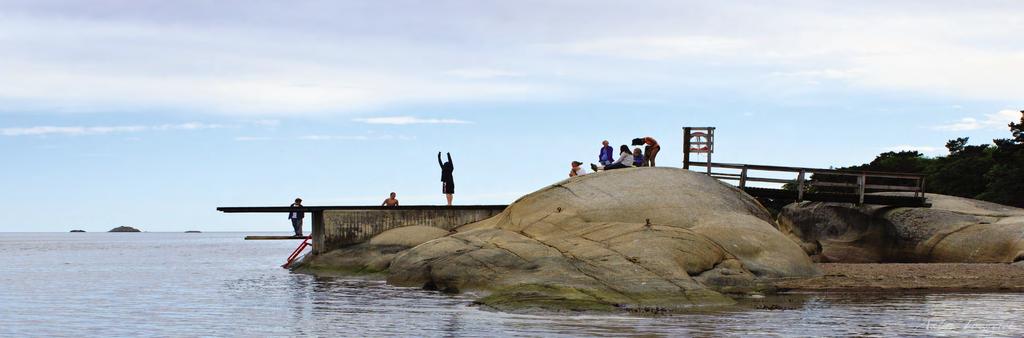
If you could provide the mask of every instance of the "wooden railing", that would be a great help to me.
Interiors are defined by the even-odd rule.
[[[907,192],[913,192],[915,198],[923,198],[925,193],[925,175],[884,172],[839,170],[762,165],[690,162],[689,166],[704,166],[708,168],[708,174],[716,179],[738,181],[739,188],[746,189],[749,182],[758,182],[782,184],[794,184],[798,201],[803,199],[805,192],[811,186],[854,189],[858,197],[859,203],[863,204],[866,192],[888,192],[892,191]],[[850,177],[856,178],[856,183],[832,182],[820,180],[809,180],[808,175],[814,174]],[[762,177],[756,176],[757,172],[786,172],[796,174],[795,179],[785,179]],[[907,184],[872,184],[871,181],[877,181],[883,179],[890,182],[894,181]],[[714,172],[712,168],[738,170],[738,173],[732,173]]]

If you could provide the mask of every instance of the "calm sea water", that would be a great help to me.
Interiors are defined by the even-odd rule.
[[[801,295],[794,310],[751,310],[663,316],[628,315],[514,314],[485,311],[473,306],[470,298],[414,289],[389,287],[382,282],[343,278],[325,278],[291,273],[278,267],[298,241],[243,241],[241,233],[0,233],[0,335],[7,336],[356,336],[592,336],[663,335],[667,336],[770,335],[823,336],[836,335],[927,335],[1024,336],[1024,294],[841,294],[829,293]]]

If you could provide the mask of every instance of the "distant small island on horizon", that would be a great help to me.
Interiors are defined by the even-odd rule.
[[[128,226],[120,226],[107,231],[110,232],[141,232],[141,230]]]

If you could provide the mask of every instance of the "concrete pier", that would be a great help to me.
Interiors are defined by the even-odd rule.
[[[424,206],[414,206],[387,207],[373,206],[310,206],[298,208],[286,207],[222,207],[217,210],[227,213],[272,213],[305,212],[312,225],[312,241],[314,254],[324,253],[339,248],[364,242],[385,231],[396,228],[417,225],[430,226],[448,230],[489,218],[503,211],[507,205]],[[283,224],[281,229],[290,229],[290,227]]]
[[[324,210],[322,224],[314,224],[313,230],[314,246],[314,253],[323,253],[341,247],[357,244],[368,240],[374,236],[388,230],[406,226],[418,225],[429,226],[450,230],[454,229],[460,226],[483,220],[498,214],[504,209],[505,205],[495,206],[424,207],[379,208],[371,210]]]

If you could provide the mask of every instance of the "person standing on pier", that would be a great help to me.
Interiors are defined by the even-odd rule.
[[[660,150],[660,146],[656,140],[649,136],[644,138],[644,144],[646,144],[644,153],[645,157],[644,162],[644,166],[654,167],[656,165],[655,160],[657,155]]]
[[[447,152],[447,162],[442,162],[441,152],[438,152],[437,159],[442,171],[441,175],[442,191],[446,196],[448,206],[452,206],[453,195],[455,192],[455,186],[453,176],[454,167],[451,155]]]
[[[391,192],[389,198],[385,199],[381,206],[388,207],[397,207],[399,206],[399,202],[396,197],[396,193],[395,192]]]
[[[303,224],[304,212],[292,211],[294,212],[290,212],[288,217],[291,221],[293,226],[294,232],[294,237],[303,237],[302,226]],[[296,198],[293,204],[290,205],[290,207],[295,208],[299,208],[303,207],[301,198]]]

